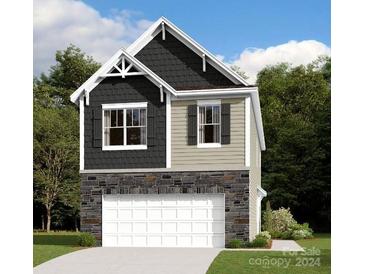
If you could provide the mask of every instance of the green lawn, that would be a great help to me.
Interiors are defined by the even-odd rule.
[[[306,254],[301,253],[293,254],[284,254],[283,252],[263,251],[258,252],[248,251],[222,251],[215,259],[209,268],[207,274],[241,274],[245,273],[256,274],[294,274],[318,274],[330,273],[330,234],[316,234],[314,239],[302,240],[296,242],[306,249]],[[320,250],[320,254],[312,254],[317,252]]]
[[[78,237],[79,233],[73,232],[52,232],[48,233],[40,232],[33,234],[33,266],[35,266],[54,258],[77,250],[83,248],[78,245]]]

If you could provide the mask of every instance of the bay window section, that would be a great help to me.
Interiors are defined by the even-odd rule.
[[[120,104],[124,108],[113,108],[113,106],[103,105],[103,150],[117,150],[140,149],[147,149],[147,107],[128,107],[128,105],[137,105],[133,103],[128,104]]]
[[[203,147],[211,147],[220,146],[221,126],[220,115],[221,117],[220,105],[203,105],[198,107],[198,146]]]

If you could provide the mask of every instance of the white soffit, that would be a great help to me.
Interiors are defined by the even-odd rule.
[[[205,60],[213,66],[236,84],[243,84],[247,86],[250,84],[246,81],[239,75],[219,60],[211,53],[203,47],[188,35],[180,29],[167,19],[163,17],[161,17],[154,23],[133,43],[126,49],[130,54],[134,56],[146,45],[162,30],[162,23],[164,23],[165,29],[188,47],[197,54],[203,58],[207,58]]]

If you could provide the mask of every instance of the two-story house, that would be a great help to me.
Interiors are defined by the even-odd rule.
[[[250,84],[163,16],[158,20],[128,48],[119,50],[93,75],[71,95],[71,101],[79,105],[80,117],[81,226],[81,230],[93,233],[103,246],[188,247],[224,247],[230,239],[237,238],[245,240],[252,239],[260,231],[261,199],[267,194],[261,187],[260,161],[261,151],[266,149],[257,87]]]

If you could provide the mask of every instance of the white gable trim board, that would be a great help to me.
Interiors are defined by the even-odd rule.
[[[207,247],[223,248],[225,245],[225,198],[223,193],[219,194],[127,194],[115,195],[107,194],[102,196],[102,245],[107,247]]]

